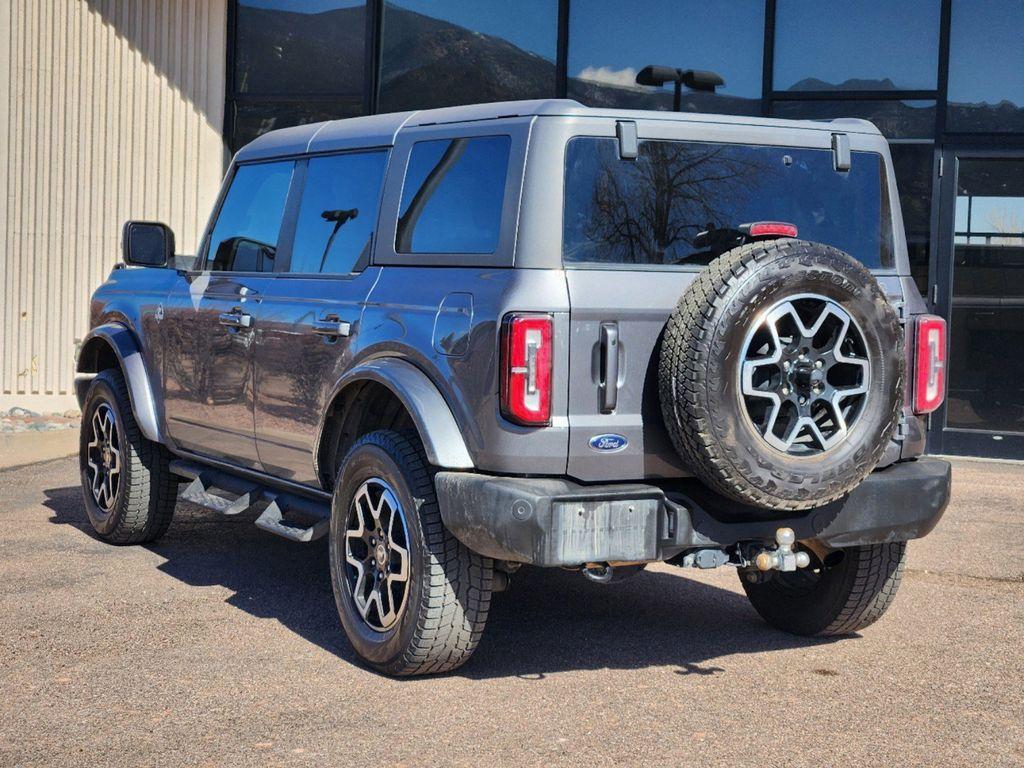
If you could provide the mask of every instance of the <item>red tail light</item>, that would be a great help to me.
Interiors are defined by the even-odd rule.
[[[550,315],[528,314],[512,314],[506,316],[502,327],[501,350],[501,378],[500,397],[502,414],[510,421],[527,426],[541,426],[550,424],[552,375],[552,350],[553,322]]]
[[[920,315],[916,321],[916,337],[913,409],[917,414],[925,414],[936,410],[944,400],[945,392],[946,348],[946,324],[943,318],[931,315]]]
[[[798,229],[796,225],[784,222],[763,221],[743,225],[739,228],[751,237],[779,237],[796,238],[798,235]]]

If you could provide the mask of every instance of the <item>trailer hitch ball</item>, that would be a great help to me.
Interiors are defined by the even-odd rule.
[[[775,538],[778,546],[773,550],[765,549],[756,555],[755,564],[759,571],[766,572],[772,570],[784,571],[788,572],[807,567],[810,563],[809,555],[805,552],[794,552],[793,547],[796,541],[794,531],[790,528],[784,527],[777,530]]]

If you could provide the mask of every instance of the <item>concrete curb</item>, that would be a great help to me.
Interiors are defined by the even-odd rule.
[[[77,454],[79,445],[79,429],[62,429],[49,431],[32,431],[8,433],[0,433],[0,469],[6,469]]]

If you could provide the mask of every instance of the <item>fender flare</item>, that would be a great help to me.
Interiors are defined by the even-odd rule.
[[[412,418],[422,441],[428,459],[431,464],[444,469],[467,470],[475,466],[453,413],[439,390],[421,370],[407,361],[396,358],[378,358],[358,365],[346,373],[338,382],[331,397],[330,403],[350,384],[360,381],[373,381],[386,387],[400,400]],[[322,437],[325,425],[322,421],[319,432]]]
[[[157,403],[140,346],[133,332],[125,325],[118,323],[106,323],[91,330],[83,340],[78,361],[76,365],[75,386],[79,404],[83,405],[88,384],[98,371],[85,370],[87,357],[84,353],[92,343],[105,343],[115,354],[127,384],[132,412],[139,427],[145,437],[154,442],[162,443],[164,435],[159,420]]]

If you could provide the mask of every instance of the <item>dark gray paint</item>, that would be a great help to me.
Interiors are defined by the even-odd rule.
[[[120,351],[140,426],[175,451],[261,472],[311,488],[319,487],[322,475],[317,463],[326,409],[345,386],[365,378],[386,385],[409,409],[432,463],[443,468],[518,475],[570,476],[590,482],[678,477],[686,474],[663,431],[652,375],[658,337],[666,319],[696,271],[563,269],[561,255],[562,186],[566,142],[575,135],[615,137],[617,124],[635,123],[638,139],[671,139],[830,148],[837,128],[848,138],[851,151],[878,151],[886,161],[896,246],[895,268],[878,275],[888,293],[911,313],[924,308],[912,285],[887,145],[875,128],[862,120],[816,123],[740,117],[590,109],[570,101],[551,100],[470,106],[338,121],[271,132],[239,151],[233,163],[380,147],[392,147],[370,265],[349,276],[246,275],[165,269],[117,269],[94,296],[90,344],[107,344]],[[418,140],[508,134],[512,143],[499,243],[494,254],[396,254],[393,239],[405,168],[412,143]],[[547,428],[522,428],[504,421],[499,412],[498,349],[501,318],[511,311],[547,312],[555,319],[553,420]],[[603,324],[618,336],[617,377],[612,408],[596,373]],[[919,453],[921,423],[912,417],[905,442],[890,452],[892,461]],[[623,451],[603,453],[591,449],[589,439],[601,433],[623,434],[630,442]],[[329,338],[314,332],[313,324],[330,316],[350,324],[348,337]],[[250,328],[225,328],[218,316],[236,309],[252,315]]]

